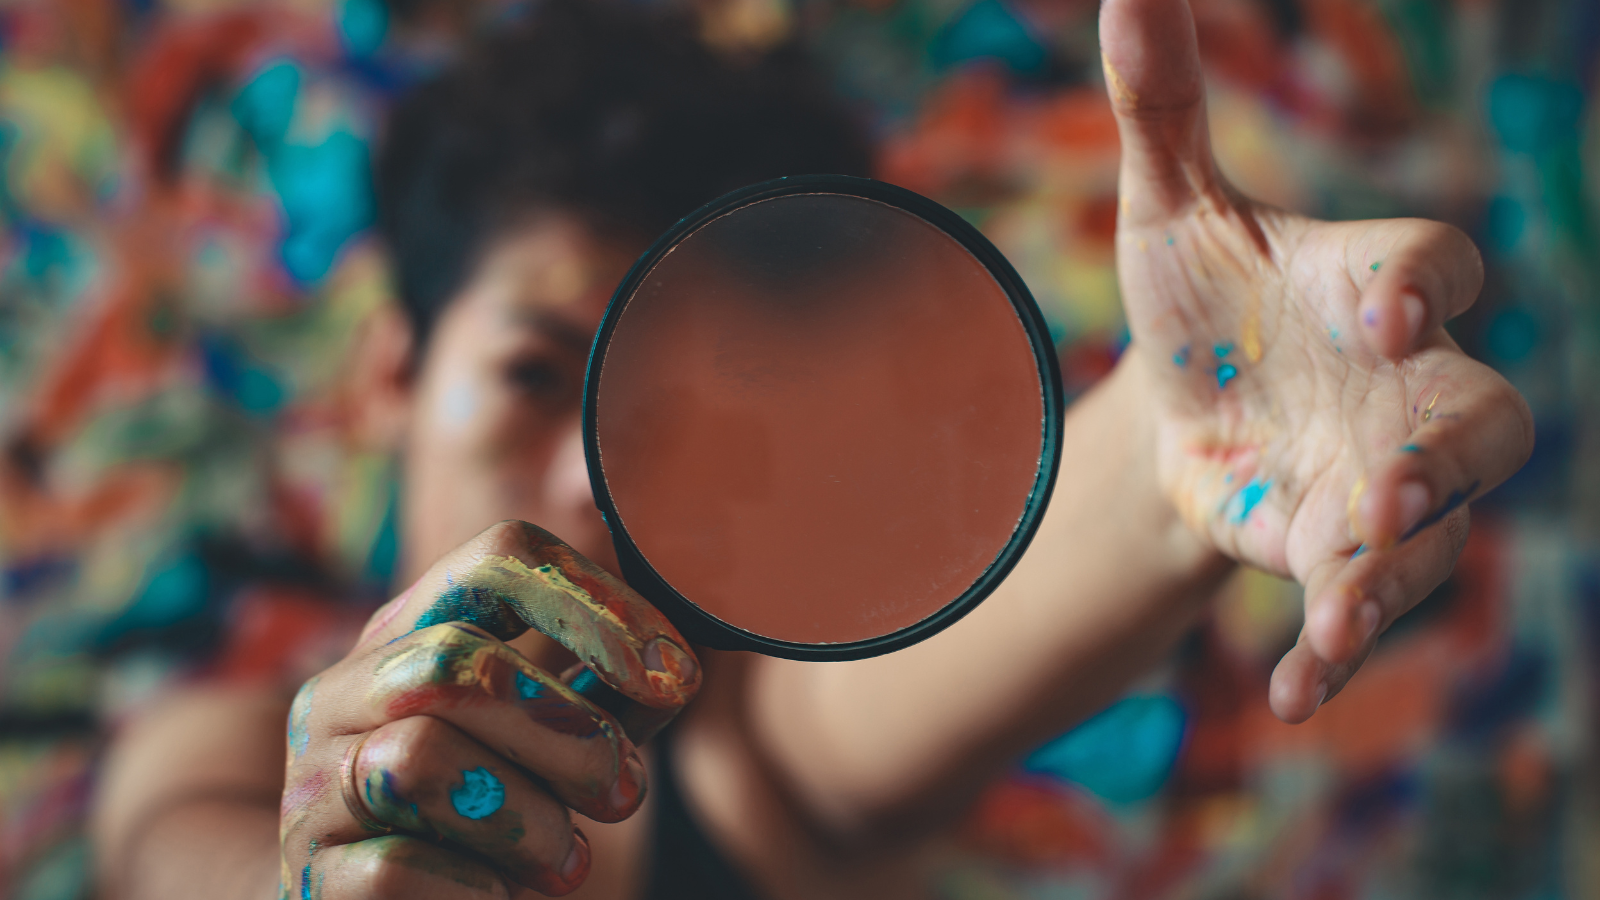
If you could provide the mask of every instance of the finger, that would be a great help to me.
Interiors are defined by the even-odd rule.
[[[1281,660],[1272,678],[1270,702],[1276,715],[1288,722],[1304,721],[1322,703],[1338,693],[1376,645],[1379,635],[1447,578],[1465,543],[1469,519],[1464,507],[1446,518],[1446,527],[1433,530],[1395,550],[1367,552],[1351,558],[1330,558],[1313,570],[1306,580],[1306,622],[1296,646]]]
[[[356,787],[355,799],[373,819],[408,833],[463,849],[486,860],[512,881],[547,894],[563,894],[578,886],[588,871],[589,851],[586,842],[575,833],[567,808],[509,763],[443,720],[420,715],[390,723],[372,732],[357,748],[350,765]]]
[[[1105,0],[1099,21],[1103,68],[1121,139],[1123,223],[1135,227],[1174,217],[1197,198],[1212,194],[1219,186],[1210,149],[1203,98],[1203,85],[1194,21],[1186,0]]]
[[[359,646],[374,648],[412,631],[447,622],[468,622],[505,641],[533,627],[567,647],[607,684],[631,700],[662,710],[683,706],[697,690],[701,672],[684,639],[663,615],[626,585],[545,531],[523,522],[500,522],[441,559],[408,591],[374,616]]]
[[[317,850],[297,873],[286,873],[283,893],[293,897],[311,897],[320,900],[368,900],[379,897],[389,900],[510,900],[514,893],[503,877],[486,864],[421,839],[404,835],[391,835]]]
[[[1437,358],[1436,370],[1416,380],[1417,388],[1410,397],[1411,434],[1382,461],[1372,466],[1351,497],[1351,528],[1359,540],[1372,548],[1386,548],[1410,538],[1439,521],[1452,510],[1483,494],[1514,474],[1531,455],[1534,440],[1532,416],[1522,396],[1494,371],[1455,352],[1422,359],[1424,373]]]
[[[1321,660],[1309,646],[1306,634],[1303,630],[1297,643],[1280,661],[1272,675],[1269,687],[1269,706],[1276,717],[1289,724],[1299,724],[1307,720],[1351,678],[1365,659],[1365,654],[1342,664],[1331,664]]]
[[[1357,284],[1364,284],[1356,315],[1363,341],[1374,352],[1391,359],[1399,359],[1415,351],[1426,336],[1471,306],[1483,286],[1483,264],[1478,250],[1469,237],[1459,229],[1443,223],[1419,219],[1401,219],[1375,223],[1340,223],[1345,229],[1359,229],[1360,236],[1347,242],[1349,268]]]
[[[537,668],[502,642],[468,624],[453,623],[428,627],[352,661],[351,665],[374,670],[365,696],[329,724],[334,733],[361,733],[414,716],[431,716],[453,725],[496,754],[540,777],[563,803],[598,821],[618,821],[632,814],[643,800],[646,772],[633,745],[607,713],[595,707],[554,676]]]

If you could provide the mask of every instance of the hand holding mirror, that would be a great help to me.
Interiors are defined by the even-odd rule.
[[[1062,399],[1054,352],[1040,312],[1012,267],[980,233],[952,212],[912,192],[874,181],[842,176],[804,176],[763,183],[721,197],[681,221],[640,258],[613,296],[590,354],[584,404],[585,452],[594,493],[612,534],[624,578],[696,644],[803,660],[849,660],[891,652],[935,634],[971,610],[1001,582],[1023,552],[1041,519],[1057,472]]]

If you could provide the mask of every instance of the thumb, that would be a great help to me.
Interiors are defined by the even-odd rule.
[[[1125,224],[1135,226],[1154,224],[1177,215],[1197,199],[1221,187],[1212,158],[1205,115],[1204,92],[1195,27],[1188,0],[1105,0],[1100,12],[1099,29],[1105,76],[1122,143],[1121,191]]]

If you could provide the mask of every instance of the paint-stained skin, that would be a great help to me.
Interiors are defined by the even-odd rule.
[[[660,709],[674,709],[689,701],[698,686],[699,671],[682,637],[658,616],[646,616],[647,604],[620,581],[558,541],[545,535],[533,554],[537,564],[512,556],[488,556],[468,571],[449,573],[449,585],[415,623],[416,630],[447,622],[470,622],[506,641],[530,626],[562,643],[613,688],[644,705]]]
[[[297,758],[305,751],[309,741],[308,725],[316,686],[321,676],[314,676],[305,683],[297,693],[290,709],[287,738],[293,757]]]
[[[308,775],[300,779],[285,791],[280,801],[280,820],[287,828],[298,823],[298,819],[309,806],[326,794],[329,788],[328,774],[321,770],[315,770]]]
[[[1281,439],[1277,430],[1269,423],[1255,422],[1219,430],[1204,437],[1196,436],[1184,442],[1167,481],[1167,493],[1173,498],[1179,514],[1190,527],[1200,532],[1215,532],[1218,528],[1232,532],[1258,531],[1244,526],[1261,519],[1268,506],[1269,491],[1281,489],[1282,481],[1267,473],[1265,465]],[[1249,511],[1240,522],[1233,521],[1246,507]]]
[[[1130,89],[1126,82],[1112,65],[1107,57],[1102,53],[1102,62],[1104,74],[1112,96],[1117,103],[1128,108],[1137,108],[1139,104],[1138,95]]]
[[[603,719],[597,720],[588,705],[565,684],[533,666],[509,648],[468,625],[448,624],[427,628],[383,658],[376,669],[369,696],[382,706],[388,719],[403,719],[443,705],[472,702],[486,694],[519,707],[538,725],[558,733],[587,740],[614,733],[614,725]]]
[[[1238,371],[1234,365],[1226,363],[1217,367],[1216,372],[1216,376],[1219,390],[1227,387],[1230,381],[1237,377]]]
[[[1247,521],[1254,510],[1270,491],[1274,482],[1270,479],[1263,480],[1259,476],[1252,479],[1230,500],[1226,510],[1226,517],[1231,524],[1242,525]]]
[[[1347,498],[1347,518],[1352,530],[1358,530],[1358,509],[1360,500],[1367,487],[1367,480],[1364,474],[1356,479]]]
[[[1426,422],[1431,421],[1434,416],[1434,408],[1442,392],[1436,392],[1421,413],[1421,421]]]
[[[1464,490],[1452,491],[1441,506],[1433,512],[1425,516],[1400,537],[1400,542],[1407,541],[1422,531],[1443,519],[1453,511],[1467,502],[1481,485],[1481,481],[1475,481]]]
[[[346,860],[358,866],[362,863],[396,865],[421,873],[450,880],[459,885],[484,894],[490,894],[503,889],[503,884],[484,867],[458,855],[440,853],[415,841],[398,836],[387,836],[370,839],[343,848]]]
[[[1181,368],[1187,366],[1190,359],[1191,349],[1189,345],[1184,345],[1181,349],[1174,354],[1173,359],[1174,364]]]
[[[461,772],[463,780],[461,784],[450,791],[451,804],[459,815],[472,820],[481,820],[501,809],[505,800],[505,786],[488,768],[480,767]]]
[[[368,770],[360,786],[361,799],[376,818],[382,822],[411,831],[424,831],[426,827],[417,804],[408,798],[402,797],[396,788],[393,772],[382,766],[373,766]]]

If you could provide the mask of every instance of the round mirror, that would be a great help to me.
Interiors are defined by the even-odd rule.
[[[799,659],[852,659],[888,652],[934,634],[971,609],[1000,582],[1026,547],[1043,513],[1058,465],[1061,400],[1056,360],[1041,315],[1015,271],[975,228],[931,200],[876,181],[840,176],[809,176],[768,182],[720,198],[679,223],[638,261],[609,305],[588,364],[584,427],[590,479],[616,545],[624,578],[697,643]]]

